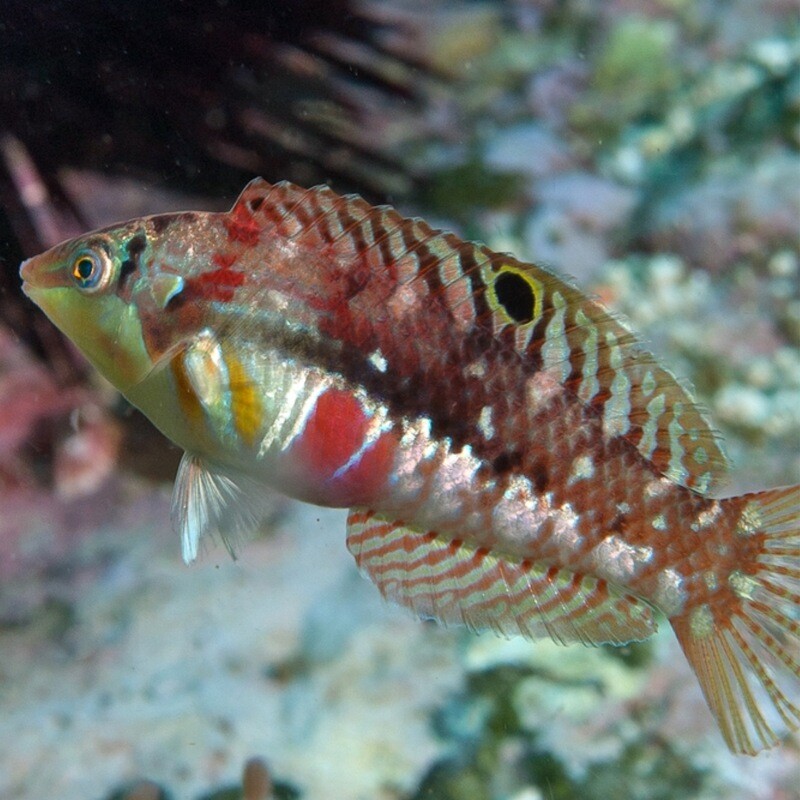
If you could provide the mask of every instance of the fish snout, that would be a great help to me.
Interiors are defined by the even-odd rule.
[[[30,298],[32,290],[51,288],[61,285],[61,280],[59,274],[58,264],[42,258],[42,256],[36,256],[22,262],[20,269],[20,276],[22,280],[22,290]]]
[[[27,295],[29,295],[29,290],[35,283],[35,269],[34,258],[23,261],[20,267],[20,276],[22,280],[22,291]]]

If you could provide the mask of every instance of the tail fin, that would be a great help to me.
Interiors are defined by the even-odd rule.
[[[778,743],[783,735],[800,727],[800,485],[748,495],[738,499],[743,509],[736,532],[737,537],[757,537],[758,553],[754,560],[731,573],[724,601],[697,606],[688,613],[671,621],[684,652],[699,679],[703,693],[732,752],[753,755]]]

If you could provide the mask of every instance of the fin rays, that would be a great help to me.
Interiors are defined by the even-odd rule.
[[[800,727],[800,622],[797,617],[800,601],[800,485],[750,495],[747,504],[753,521],[753,530],[742,535],[763,535],[762,551],[756,559],[754,569],[732,574],[729,580],[732,595],[706,609],[708,616],[703,625],[691,625],[692,614],[671,621],[683,649],[699,680],[708,703],[731,750],[751,755],[777,744],[783,735]]]
[[[228,551],[233,558],[240,538],[255,531],[269,512],[268,497],[261,486],[251,479],[218,469],[212,470],[199,456],[184,453],[179,467],[173,492],[171,513],[173,525],[180,535],[183,560],[188,564],[197,558],[200,542],[206,536],[219,536]]]
[[[432,618],[447,624],[464,624],[472,630],[488,629],[505,636],[522,635],[532,639],[546,634],[559,643],[579,641],[586,644],[623,643],[646,638],[655,631],[655,622],[649,606],[602,580],[529,561],[504,559],[487,550],[455,540],[447,540],[431,532],[421,532],[384,518],[370,511],[352,511],[348,521],[348,547],[359,565],[378,586],[383,596],[407,607],[423,618]]]

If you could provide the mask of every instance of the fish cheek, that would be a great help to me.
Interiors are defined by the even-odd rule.
[[[123,301],[114,294],[99,296],[85,295],[70,287],[56,287],[37,292],[34,300],[60,330],[70,338],[100,373],[121,391],[138,382],[152,369],[152,362],[145,347],[137,308]]]

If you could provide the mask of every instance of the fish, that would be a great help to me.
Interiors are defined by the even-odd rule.
[[[777,744],[800,725],[800,485],[727,497],[720,494],[729,468],[719,434],[688,388],[646,350],[621,319],[556,273],[351,195],[258,178],[249,183],[228,213],[183,212],[139,218],[78,237],[22,263],[23,290],[121,393],[185,452],[176,476],[171,512],[187,564],[195,560],[205,536],[218,536],[233,553],[239,537],[258,524],[267,487],[303,501],[348,509],[346,547],[383,596],[425,618],[532,639],[620,645],[649,638],[663,616],[673,629],[730,750],[751,755]]]

